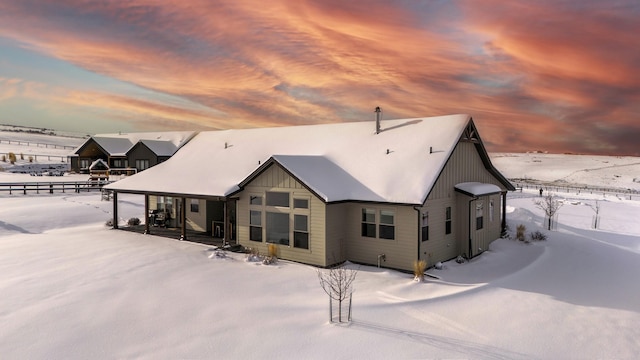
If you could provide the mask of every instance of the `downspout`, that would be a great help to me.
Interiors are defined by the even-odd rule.
[[[421,236],[421,207],[416,206],[412,207],[417,211],[417,243],[418,241],[417,248],[417,258],[418,262],[420,260],[421,250],[421,245],[422,241]]]
[[[117,197],[118,193],[115,191],[114,190],[113,197],[113,229],[118,229],[118,195]]]
[[[506,197],[507,193],[506,191],[502,193],[502,228],[501,235],[504,236],[506,235]]]
[[[468,245],[468,259],[472,259],[472,238],[471,233],[472,235],[471,216],[471,203],[474,201],[478,200],[478,197],[474,196],[469,201],[468,206],[468,210],[469,214],[468,215],[468,222],[469,226],[468,233],[469,240]]]

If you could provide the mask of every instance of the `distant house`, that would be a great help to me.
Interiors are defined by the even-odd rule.
[[[89,165],[100,158],[107,163],[111,169],[134,169],[139,172],[166,160],[194,136],[196,132],[154,132],[149,133],[107,134],[98,134],[88,139],[69,156],[72,171],[80,173],[88,173]]]
[[[182,237],[186,238],[188,230],[202,231],[266,253],[269,242],[279,244],[279,258],[325,267],[347,260],[355,262],[411,271],[413,260],[424,259],[430,265],[461,255],[472,257],[482,253],[505,229],[506,192],[515,189],[492,165],[472,119],[467,114],[436,117],[379,121],[380,132],[369,122],[365,122],[201,132],[167,161],[146,171],[108,185],[114,192],[114,220],[118,217],[118,193],[145,194],[145,211],[165,211],[174,221],[173,226],[180,228]],[[146,231],[152,231],[147,220]]]

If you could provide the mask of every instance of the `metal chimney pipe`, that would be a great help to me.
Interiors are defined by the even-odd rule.
[[[381,113],[382,111],[380,107],[379,106],[375,108],[376,118],[376,134],[379,134],[380,132],[380,127]]]

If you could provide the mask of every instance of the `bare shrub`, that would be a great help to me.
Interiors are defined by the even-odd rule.
[[[535,231],[530,234],[531,241],[543,241],[547,240],[547,235],[539,231]]]
[[[414,280],[420,282],[424,281],[424,273],[427,267],[427,262],[424,260],[416,260],[413,262],[413,266]]]
[[[105,222],[105,226],[109,227],[113,227],[113,219],[109,219]]]
[[[14,165],[17,160],[15,153],[11,152],[9,152],[8,156],[9,162]]]
[[[139,218],[133,217],[129,219],[127,223],[130,226],[135,226],[140,225],[141,222]]]
[[[516,228],[516,239],[520,241],[524,241],[526,236],[525,235],[526,229],[525,225],[521,224],[519,224]]]

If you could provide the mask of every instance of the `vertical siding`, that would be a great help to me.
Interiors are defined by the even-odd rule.
[[[435,262],[448,260],[462,254],[468,254],[469,224],[469,202],[471,198],[456,192],[454,188],[456,184],[466,182],[479,182],[493,184],[506,191],[504,186],[486,169],[473,143],[469,142],[459,142],[431,191],[425,204],[425,208],[429,210],[430,230],[430,241],[421,242],[420,257],[428,261],[429,265],[433,265]],[[500,236],[500,230],[499,209],[498,208],[490,231],[485,225],[485,231],[471,234],[478,239],[474,246],[474,254],[480,246],[485,251],[491,242]],[[452,207],[452,234],[445,236],[445,209],[448,205]],[[475,204],[472,202],[472,230],[475,231]],[[489,226],[488,217],[488,200],[485,200],[487,214],[485,224]],[[497,207],[500,203],[499,195],[495,195],[494,203]],[[497,235],[495,230],[494,225],[497,229]]]
[[[348,208],[347,204],[342,203],[338,204],[331,204],[326,206],[326,266],[337,264],[347,260],[346,253],[346,241],[345,230],[347,227],[347,221],[346,217]]]
[[[265,191],[282,191],[289,192],[291,204],[294,197],[301,197],[309,199],[309,249],[302,249],[293,247],[293,238],[291,233],[289,246],[279,245],[279,258],[321,266],[327,266],[327,253],[325,244],[326,232],[326,208],[325,204],[277,165],[272,165],[250,183],[245,188],[239,195],[239,199],[237,203],[237,226],[238,242],[243,246],[257,249],[262,253],[267,253],[267,242],[249,241],[249,194],[259,194],[263,196],[263,202]],[[293,215],[290,217],[290,228],[293,224]],[[283,211],[292,213],[293,209]],[[263,235],[264,233],[264,220],[263,222]],[[263,218],[266,208],[263,212]]]
[[[418,255],[418,212],[411,206],[396,206],[384,204],[371,204],[349,203],[346,207],[346,245],[346,258],[353,261],[376,266],[379,254],[384,254],[387,260],[380,265],[386,267],[411,271],[414,262]],[[391,210],[395,212],[395,239],[391,240],[365,237],[361,237],[361,216],[363,208],[375,209],[377,214],[377,221],[379,221],[379,210]]]

